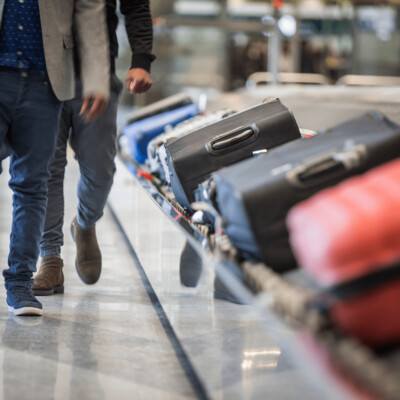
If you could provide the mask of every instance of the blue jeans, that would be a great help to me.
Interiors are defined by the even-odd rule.
[[[36,269],[36,265],[39,253],[39,244],[43,229],[47,202],[47,183],[50,177],[48,168],[54,154],[62,103],[55,97],[46,73],[40,71],[24,72],[0,67],[0,141],[1,159],[11,151],[10,162],[10,177],[9,186],[13,192],[13,215],[8,262],[9,268],[3,271],[5,283],[7,289],[17,284],[29,287],[33,284],[32,276]]]
[[[64,102],[60,123],[59,133],[54,161],[50,167],[51,178],[48,184],[48,202],[43,236],[40,245],[40,257],[56,256],[60,257],[63,240],[64,202],[63,188],[65,169],[67,162],[66,152],[69,139],[80,169],[80,178],[78,184],[78,200],[77,221],[79,226],[84,229],[91,229],[101,217],[112,185],[115,171],[116,141],[116,123],[118,103],[118,96],[123,86],[116,76],[111,75],[111,96],[105,112],[97,119],[87,124],[79,114],[82,103],[81,84],[77,82],[76,99]]]

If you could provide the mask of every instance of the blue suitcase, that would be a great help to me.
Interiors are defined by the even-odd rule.
[[[127,117],[126,123],[127,125],[145,119],[176,109],[181,108],[185,106],[193,103],[192,99],[188,95],[179,93],[168,97],[161,100],[140,108],[141,109],[136,110]]]
[[[122,135],[127,138],[128,150],[133,159],[139,163],[144,163],[147,158],[147,146],[152,139],[164,132],[166,127],[173,127],[185,120],[200,114],[198,106],[193,104],[191,104],[186,106],[148,118],[139,121],[126,126],[122,131]]]

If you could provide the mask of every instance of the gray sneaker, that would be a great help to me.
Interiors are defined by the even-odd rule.
[[[7,289],[7,303],[9,307],[9,312],[17,316],[40,316],[43,314],[42,305],[35,297],[31,289],[24,286],[14,286]]]

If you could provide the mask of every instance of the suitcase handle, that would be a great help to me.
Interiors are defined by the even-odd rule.
[[[358,145],[351,148],[340,151],[336,151],[317,157],[294,169],[288,172],[287,173],[287,178],[290,183],[299,188],[309,188],[339,177],[345,173],[360,166],[367,155],[367,149],[365,145]]]
[[[215,137],[209,142],[206,144],[206,148],[209,153],[214,155],[218,155],[226,153],[231,151],[241,146],[242,142],[247,141],[251,142],[255,140],[258,136],[259,131],[256,125],[252,124],[251,126],[235,128],[235,129]]]

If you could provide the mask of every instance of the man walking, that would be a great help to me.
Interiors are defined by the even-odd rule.
[[[63,184],[65,169],[67,163],[66,154],[68,139],[73,149],[80,168],[80,179],[78,185],[78,206],[77,215],[71,223],[71,232],[76,245],[76,255],[75,266],[80,279],[87,284],[95,284],[101,275],[102,259],[95,232],[95,224],[101,218],[106,201],[112,185],[115,168],[114,160],[116,153],[116,122],[118,98],[122,86],[115,74],[115,61],[118,51],[116,31],[118,20],[116,13],[116,0],[107,0],[107,21],[110,45],[111,77],[111,95],[109,103],[103,115],[87,125],[79,112],[83,100],[79,95],[81,88],[78,80],[76,98],[64,104],[61,119],[55,159],[50,169],[52,175],[48,187],[48,203],[44,233],[40,244],[41,266],[35,280],[33,290],[36,295],[50,295],[64,292],[63,261],[61,257],[61,248],[63,244],[64,201]],[[155,57],[151,54],[153,34],[149,0],[120,0],[120,9],[125,18],[125,25],[132,53],[131,68],[126,77],[126,84],[131,93],[144,93],[151,87],[150,65]]]
[[[105,107],[109,96],[109,64],[107,54],[107,41],[103,0],[0,0],[0,140],[1,158],[10,153],[10,187],[13,191],[13,215],[8,262],[9,268],[3,271],[9,310],[16,315],[42,315],[42,305],[34,296],[32,289],[33,281],[32,276],[36,268],[46,209],[46,185],[50,176],[48,168],[54,154],[62,102],[74,96],[73,46],[72,25],[74,18],[81,45],[81,66],[83,86],[84,106],[81,110],[89,120],[99,116]]]

